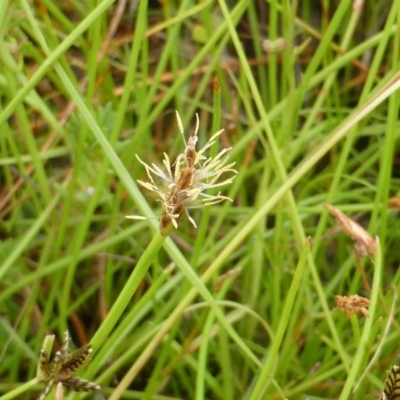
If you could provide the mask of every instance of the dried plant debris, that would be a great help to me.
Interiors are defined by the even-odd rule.
[[[264,50],[267,54],[274,54],[281,53],[287,48],[287,44],[285,39],[282,37],[280,37],[273,41],[266,39],[265,38],[262,42],[262,46]]]
[[[72,352],[69,352],[69,343],[70,339],[68,331],[64,334],[64,339],[61,351],[57,351],[50,362],[48,355],[44,349],[41,350],[40,357],[40,361],[38,379],[45,383],[45,387],[38,400],[43,400],[54,386],[58,386],[58,392],[60,392],[60,382],[63,389],[74,391],[93,391],[100,390],[100,386],[87,380],[77,377],[71,376],[75,371],[85,363],[92,350],[91,345],[86,345]]]
[[[362,313],[365,317],[369,317],[369,313],[367,309],[370,304],[370,299],[355,294],[350,296],[341,296],[339,295],[335,296],[336,308],[334,308],[338,310],[347,313],[347,318],[349,318],[357,313]]]
[[[380,400],[400,400],[400,366],[394,365],[387,373],[387,377],[385,381],[384,388]]]
[[[218,293],[221,289],[225,281],[238,275],[242,272],[242,269],[240,268],[235,268],[226,272],[222,275],[218,277],[215,287],[215,291]]]
[[[356,242],[355,250],[358,256],[363,256],[367,255],[372,256],[375,254],[376,248],[376,244],[374,239],[357,223],[337,209],[337,208],[330,205],[323,206],[328,210],[335,219],[345,233],[353,238]]]
[[[389,208],[394,209],[400,209],[400,196],[395,196],[397,197],[390,198],[388,202]]]
[[[235,163],[227,164],[228,156],[224,156],[231,148],[222,149],[215,157],[207,157],[203,154],[214,144],[216,139],[224,130],[219,131],[212,136],[202,149],[196,151],[196,144],[198,140],[199,119],[197,115],[197,123],[194,135],[190,136],[185,146],[184,152],[179,155],[173,165],[165,152],[163,161],[165,172],[155,164],[148,165],[137,156],[138,160],[145,168],[150,182],[137,181],[140,185],[155,193],[160,197],[162,205],[162,214],[160,226],[160,232],[168,234],[171,227],[177,228],[179,219],[184,212],[195,228],[197,223],[189,215],[187,209],[205,206],[232,199],[221,194],[213,195],[203,193],[209,189],[231,184],[237,173],[232,167]],[[153,178],[153,174],[165,182],[165,188],[159,188]],[[178,113],[176,113],[179,129],[184,138],[183,126]],[[233,176],[219,182],[220,177],[229,171]],[[138,219],[144,219],[139,216],[127,216],[127,218]]]

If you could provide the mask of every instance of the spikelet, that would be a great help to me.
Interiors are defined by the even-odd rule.
[[[385,381],[384,388],[380,400],[400,400],[400,367],[394,364],[387,373],[387,377]]]
[[[179,219],[185,212],[192,225],[196,228],[196,223],[188,213],[188,208],[205,206],[231,199],[218,193],[217,195],[211,195],[204,193],[206,190],[230,184],[238,172],[232,168],[235,163],[227,164],[228,156],[224,156],[231,148],[222,149],[215,157],[207,157],[203,154],[215,143],[215,140],[224,130],[217,131],[199,151],[195,150],[198,139],[199,119],[196,114],[197,120],[195,132],[185,143],[185,148],[172,165],[168,156],[164,153],[164,171],[155,164],[148,165],[137,156],[138,161],[143,165],[149,178],[148,182],[137,180],[140,185],[157,194],[161,200],[162,206],[162,213],[160,225],[160,231],[163,236],[167,235],[171,227],[177,228]],[[184,139],[184,132],[182,123],[177,111],[176,113],[179,129]],[[165,188],[159,188],[152,176],[160,178],[165,184]],[[220,182],[220,177],[227,172],[231,172],[232,176]],[[140,216],[126,216],[132,219],[145,219]]]
[[[63,343],[61,351],[57,351],[50,362],[48,355],[44,349],[41,350],[39,361],[39,370],[38,379],[45,383],[45,387],[38,400],[44,400],[54,385],[57,387],[57,396],[59,396],[63,389],[78,391],[91,391],[100,390],[100,386],[87,380],[77,377],[73,377],[72,374],[85,363],[92,350],[91,345],[86,345],[74,351],[69,353],[69,344],[70,338],[68,332],[65,332]]]

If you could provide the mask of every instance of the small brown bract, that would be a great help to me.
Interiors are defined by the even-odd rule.
[[[357,313],[362,313],[365,317],[369,317],[369,313],[367,309],[370,304],[370,300],[364,297],[355,294],[350,296],[341,296],[339,295],[335,296],[336,308],[334,308],[338,310],[347,313],[347,319]]]

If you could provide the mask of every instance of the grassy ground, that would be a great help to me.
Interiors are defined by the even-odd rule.
[[[0,399],[36,399],[45,385],[36,378],[40,351],[46,334],[55,334],[54,348],[59,350],[64,332],[69,329],[75,349],[90,342],[94,349],[90,360],[76,374],[102,386],[101,392],[86,397],[100,399],[322,399],[379,399],[388,369],[398,362],[400,327],[394,318],[398,311],[397,293],[400,282],[400,238],[399,99],[400,1],[353,2],[349,0],[316,2],[192,0],[154,2],[114,0],[18,1],[1,0],[0,5],[0,240]],[[149,179],[136,154],[146,163],[161,166],[164,152],[173,160],[185,147],[174,115],[179,110],[187,139],[194,133],[197,112],[200,122],[198,150],[218,129],[225,129],[206,154],[214,157],[220,149],[232,147],[229,159],[238,173],[232,183],[219,189],[233,200],[189,210],[197,229],[184,214],[167,238],[158,233],[162,205],[154,194],[136,184]],[[332,204],[378,238],[368,257],[354,250],[354,241],[339,228],[323,205]],[[358,294],[370,300],[369,317],[360,312],[348,317],[336,309],[335,297]],[[146,220],[125,219],[131,214],[146,216]]]

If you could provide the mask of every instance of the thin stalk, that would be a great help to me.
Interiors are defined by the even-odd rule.
[[[104,321],[93,337],[91,343],[94,349],[100,348],[100,347],[105,341],[107,337],[114,328],[116,324],[128,305],[145,275],[151,263],[161,247],[165,239],[157,232],[154,236],[151,242],[139,260],[125,285]]]
[[[360,367],[364,360],[368,351],[367,347],[375,321],[375,315],[377,310],[379,293],[382,279],[383,267],[383,263],[379,238],[377,237],[375,241],[376,243],[376,251],[374,255],[374,272],[371,296],[371,306],[369,307],[370,317],[366,319],[360,342],[350,370],[344,386],[339,398],[339,400],[347,400],[355,383]]]
[[[263,366],[256,381],[254,388],[251,393],[250,400],[256,400],[264,398],[263,394],[270,382],[269,378],[273,377],[273,370],[277,363],[279,350],[290,319],[293,307],[297,294],[310,251],[311,244],[311,240],[309,237],[305,242],[304,248],[295,271],[294,275],[282,313],[280,321],[269,351],[266,361]]]

